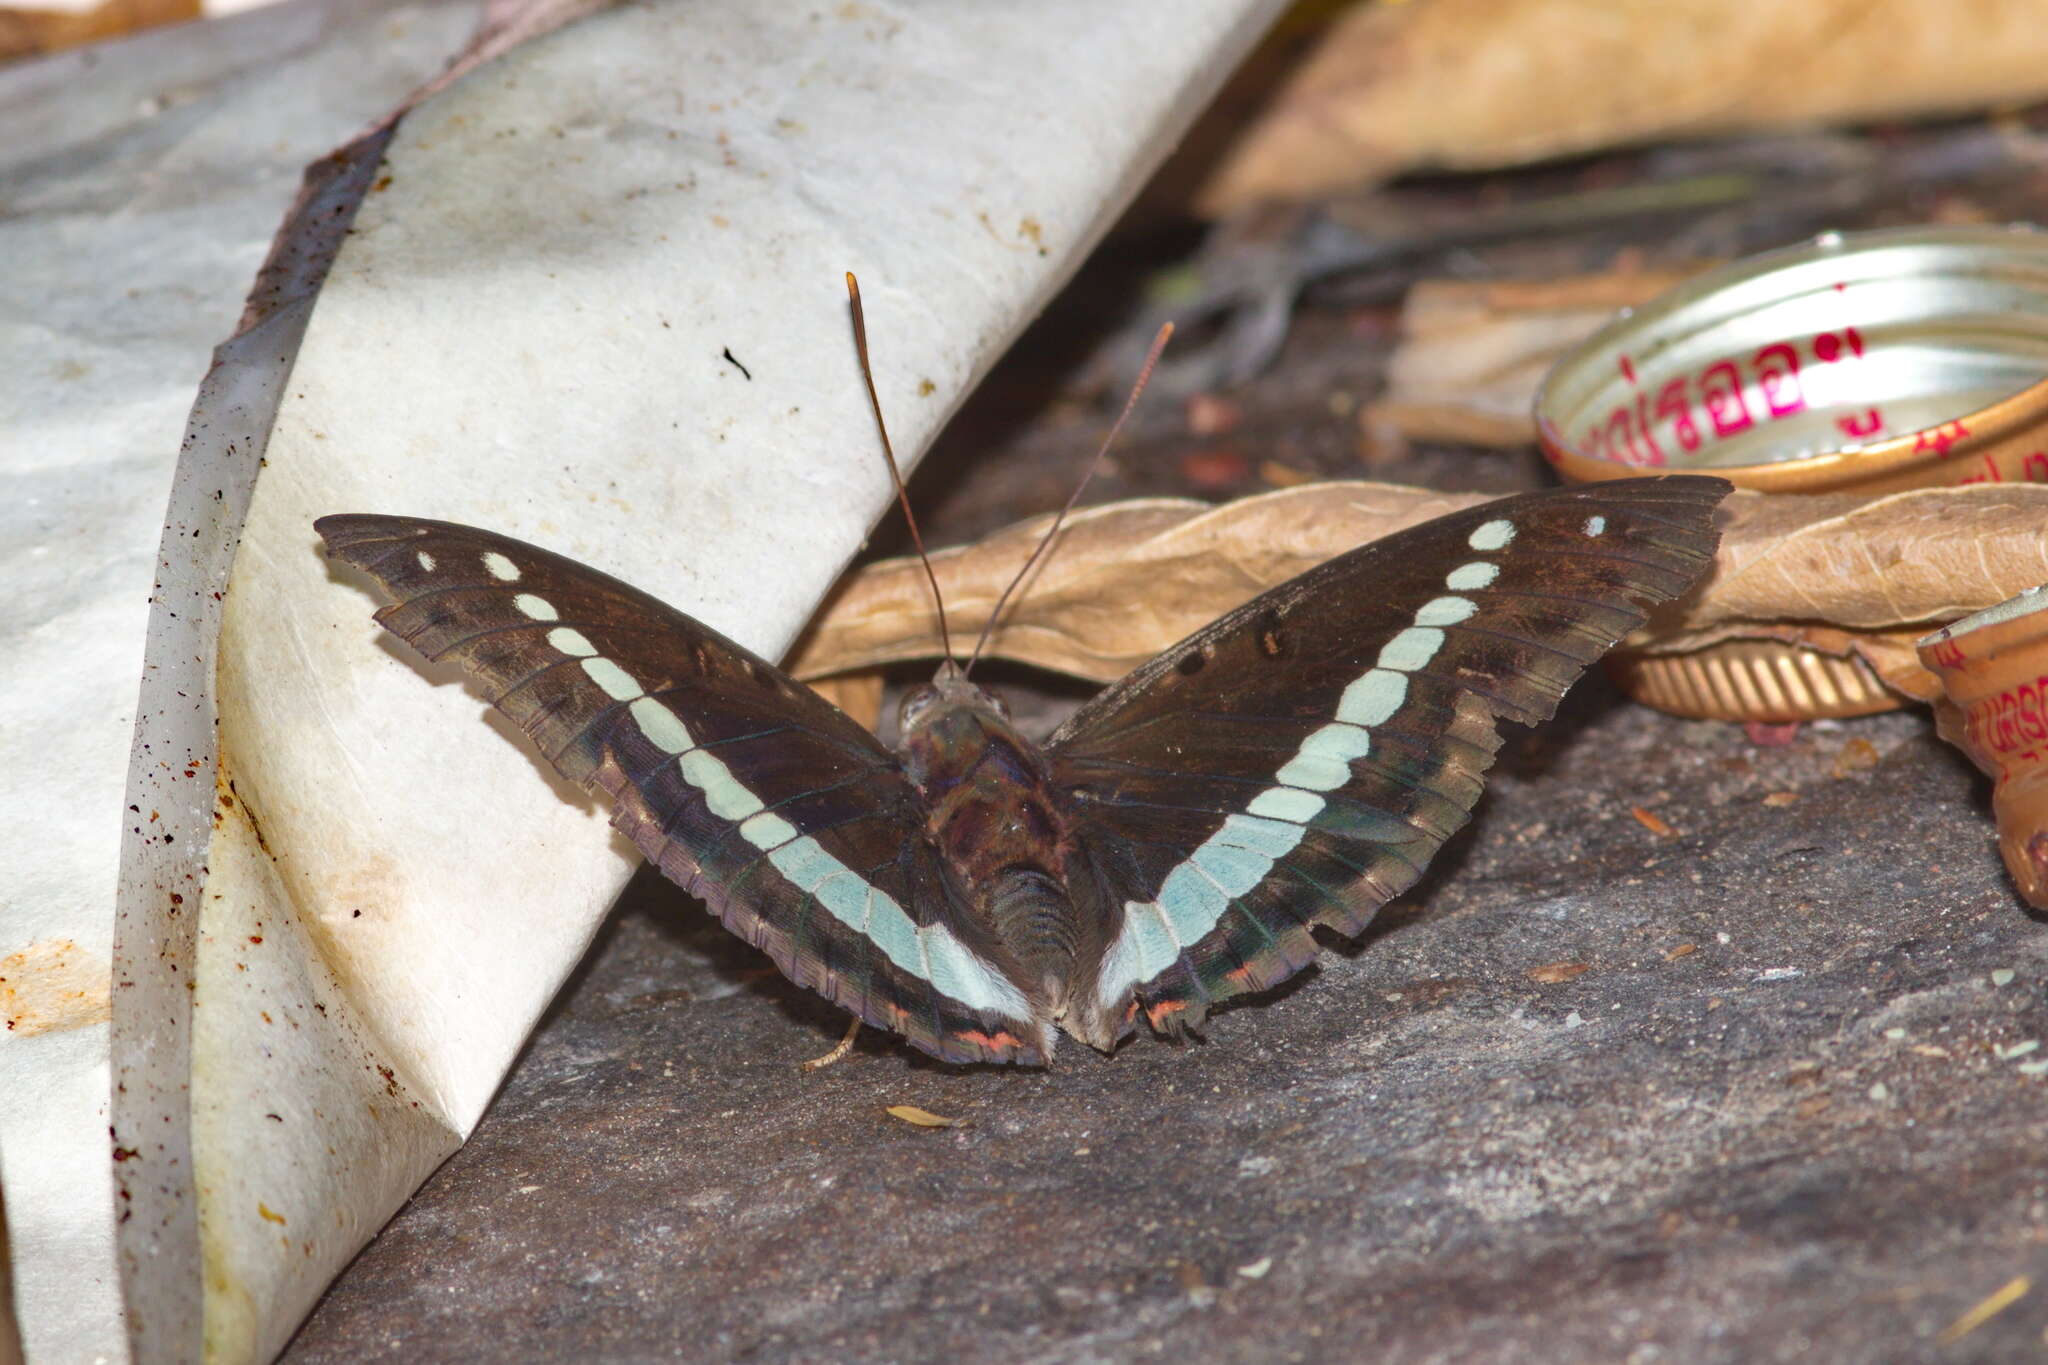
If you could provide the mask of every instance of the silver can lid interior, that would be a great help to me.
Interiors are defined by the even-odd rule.
[[[1956,429],[1968,416],[2048,379],[2048,234],[2019,226],[1899,229],[1822,237],[1711,271],[1605,327],[1552,369],[1537,396],[1537,419],[1553,442],[1579,454],[1642,467],[1725,468],[1795,461],[1921,433],[1937,447],[1968,434]]]

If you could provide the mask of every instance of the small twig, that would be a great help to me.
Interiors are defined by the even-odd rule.
[[[2031,1286],[2030,1276],[2022,1275],[2015,1277],[1959,1317],[1941,1333],[1937,1340],[1940,1345],[1947,1346],[1969,1334],[2027,1294]]]

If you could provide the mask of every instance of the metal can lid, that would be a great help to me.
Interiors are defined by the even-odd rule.
[[[1607,657],[1606,668],[1612,680],[1636,701],[1674,715],[1708,719],[1772,723],[1858,716],[1899,709],[1904,699],[1889,689],[1860,657],[1832,655],[1771,640],[1732,640],[1677,654],[1649,654],[1620,649]]]
[[[1648,467],[1709,469],[1747,487],[1784,491],[1827,491],[1965,482],[1978,478],[2048,477],[2048,233],[2015,224],[2009,227],[1920,227],[1824,236],[1715,269],[1615,320],[1555,365],[1538,392],[1535,417],[1546,452],[1567,479],[1627,477]]]

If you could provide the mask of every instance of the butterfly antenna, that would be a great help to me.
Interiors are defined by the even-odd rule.
[[[1151,345],[1146,358],[1123,408],[1064,505],[1021,568],[1006,587],[991,611],[962,672],[964,677],[981,655],[1009,599],[1049,548],[1065,520],[1101,464],[1133,410],[1174,330],[1171,322],[1162,325]]]
[[[850,270],[845,276],[849,297],[854,334],[860,366],[880,434],[886,460],[910,535],[931,586],[945,655],[949,664],[955,662],[942,595],[907,495],[907,490],[886,427],[870,362],[862,301],[856,277]]]

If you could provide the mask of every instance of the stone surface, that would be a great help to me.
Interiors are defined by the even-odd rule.
[[[806,1075],[797,1063],[832,1046],[841,1017],[779,978],[658,880],[638,884],[473,1139],[332,1289],[289,1361],[698,1358],[893,1360],[1348,1359],[1364,1350],[1408,1360],[1720,1360],[1933,1358],[1943,1328],[2042,1257],[2048,1200],[2038,1149],[2044,1081],[2014,1049],[2048,1036],[2048,936],[2004,885],[1977,777],[1912,714],[1805,729],[1789,748],[1755,748],[1736,728],[1672,720],[1624,703],[1596,680],[1582,687],[1556,724],[1512,743],[1477,820],[1366,937],[1273,998],[1217,1016],[1205,1044],[1176,1048],[1141,1037],[1108,1060],[1070,1043],[1050,1073],[942,1068],[871,1032],[840,1064]],[[1940,1356],[2006,1360],[2039,1348],[2044,1307],[2031,1295]],[[953,1129],[919,1129],[883,1113],[900,1103],[960,1120]],[[1675,831],[1652,834],[1637,806]]]
[[[1579,687],[1554,724],[1512,735],[1474,822],[1371,930],[1271,997],[1219,1014],[1196,1046],[1137,1039],[1109,1059],[1069,1041],[1051,1072],[944,1068],[870,1031],[846,1060],[813,1074],[798,1067],[837,1041],[844,1017],[791,986],[657,878],[640,878],[476,1133],[334,1287],[285,1357],[295,1365],[384,1360],[1315,1361],[2012,1360],[2042,1351],[2048,1285],[1973,1326],[1964,1316],[2018,1278],[2048,1270],[2048,1175],[2038,1151],[2048,1076],[2048,932],[2010,890],[1994,849],[1985,782],[1915,712],[1802,728],[1787,746],[1763,747],[1737,727],[1671,719],[1625,703],[1597,676]],[[1243,428],[1199,441],[1180,426],[1178,400],[1155,404],[1117,457],[1105,495],[1190,490],[1190,474],[1264,466],[1356,475],[1357,430],[1333,394],[1369,395],[1384,359],[1393,294],[1315,304],[1297,319],[1279,368],[1241,395]],[[941,542],[1057,502],[1102,425],[1094,410],[1048,402],[1101,332],[1101,292],[1082,288],[966,413],[920,483]],[[1374,465],[1378,477],[1507,491],[1541,478],[1538,461],[1424,448]],[[1452,262],[1460,270],[1586,268],[1634,239],[1657,251],[1664,229],[1644,227]],[[1748,241],[1761,221],[1807,223],[1775,200],[1690,229],[1692,241]],[[1881,185],[1861,202],[1812,192],[1844,226],[1896,217],[1912,194]],[[2039,177],[1976,166],[2001,214],[2024,213]],[[884,1112],[908,1103],[959,1122],[920,1129]],[[1043,721],[1072,697],[1038,696]]]

